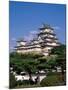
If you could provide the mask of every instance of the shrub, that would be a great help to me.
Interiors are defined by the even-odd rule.
[[[23,83],[20,79],[18,82],[17,80],[17,85],[19,85],[19,86],[23,84]]]
[[[31,80],[23,80],[23,84],[26,85],[33,85],[35,83]]]
[[[9,88],[14,88],[17,84],[15,77],[11,72],[9,78],[10,79],[9,82]]]
[[[47,76],[56,75],[61,75],[61,73],[59,72],[51,72],[53,71],[49,72]]]
[[[40,85],[44,87],[45,86],[58,86],[62,85],[62,80],[59,75],[50,75],[52,76],[48,76],[41,81]]]

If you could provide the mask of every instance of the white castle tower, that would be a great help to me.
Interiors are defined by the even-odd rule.
[[[56,34],[54,34],[54,30],[51,26],[46,24],[47,25],[43,24],[44,25],[40,28],[39,29],[40,31],[38,35],[39,39],[42,49],[42,51],[44,55],[48,55],[52,48],[60,45],[60,42],[59,44],[57,37],[56,39]]]
[[[26,41],[23,39],[19,39],[17,42],[17,46],[15,48],[16,52],[19,53],[24,53],[26,48]]]

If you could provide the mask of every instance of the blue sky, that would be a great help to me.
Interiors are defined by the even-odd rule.
[[[65,11],[66,7],[64,4],[52,4],[38,3],[22,2],[10,1],[9,6],[9,32],[10,34],[9,38],[10,36],[9,42],[10,46],[10,50],[14,48],[13,47],[16,45],[16,41],[17,39],[25,37],[26,40],[30,40],[37,31],[39,31],[38,28],[40,28],[42,24],[42,23],[49,24],[53,27],[54,27],[56,35],[59,40],[59,42],[66,44],[65,43],[65,37],[66,29],[65,31],[66,25],[66,20],[65,22],[66,15]]]

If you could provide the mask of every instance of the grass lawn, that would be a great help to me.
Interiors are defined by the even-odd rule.
[[[15,89],[20,88],[30,88],[41,87],[40,85],[36,84],[32,85],[24,85],[16,86]]]

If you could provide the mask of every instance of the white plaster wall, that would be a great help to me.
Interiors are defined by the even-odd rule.
[[[43,55],[48,56],[49,54],[45,52],[44,54],[43,52]]]
[[[38,43],[38,41],[33,41],[33,43]]]
[[[15,75],[15,77],[17,81],[20,80],[29,80],[29,75],[23,75],[25,76],[19,75]],[[44,75],[40,75],[40,81],[46,77],[45,73]],[[37,77],[37,75],[33,75],[32,78],[34,82]]]
[[[56,45],[58,44],[54,43],[47,43],[47,45],[57,46]]]
[[[47,51],[49,49],[52,49],[52,47],[46,47]]]
[[[26,45],[26,42],[20,42],[20,45]]]
[[[17,50],[17,53],[21,53],[21,50]]]
[[[49,35],[49,37],[55,37],[53,35]]]
[[[41,51],[41,49],[39,48],[34,48],[34,51]]]
[[[39,48],[33,48],[33,49],[21,50],[17,50],[18,53],[24,53],[35,52],[41,52],[41,49]]]
[[[40,47],[39,43],[38,45],[35,45],[35,47]]]
[[[47,39],[45,40],[52,41],[52,39],[51,39]]]
[[[45,29],[44,32],[49,32],[53,33],[53,30],[49,29]]]
[[[52,45],[56,46],[57,44],[56,43],[52,43]]]
[[[17,45],[18,46],[22,45],[26,45],[26,42],[18,42]]]
[[[50,29],[45,29],[44,32],[50,32]]]

